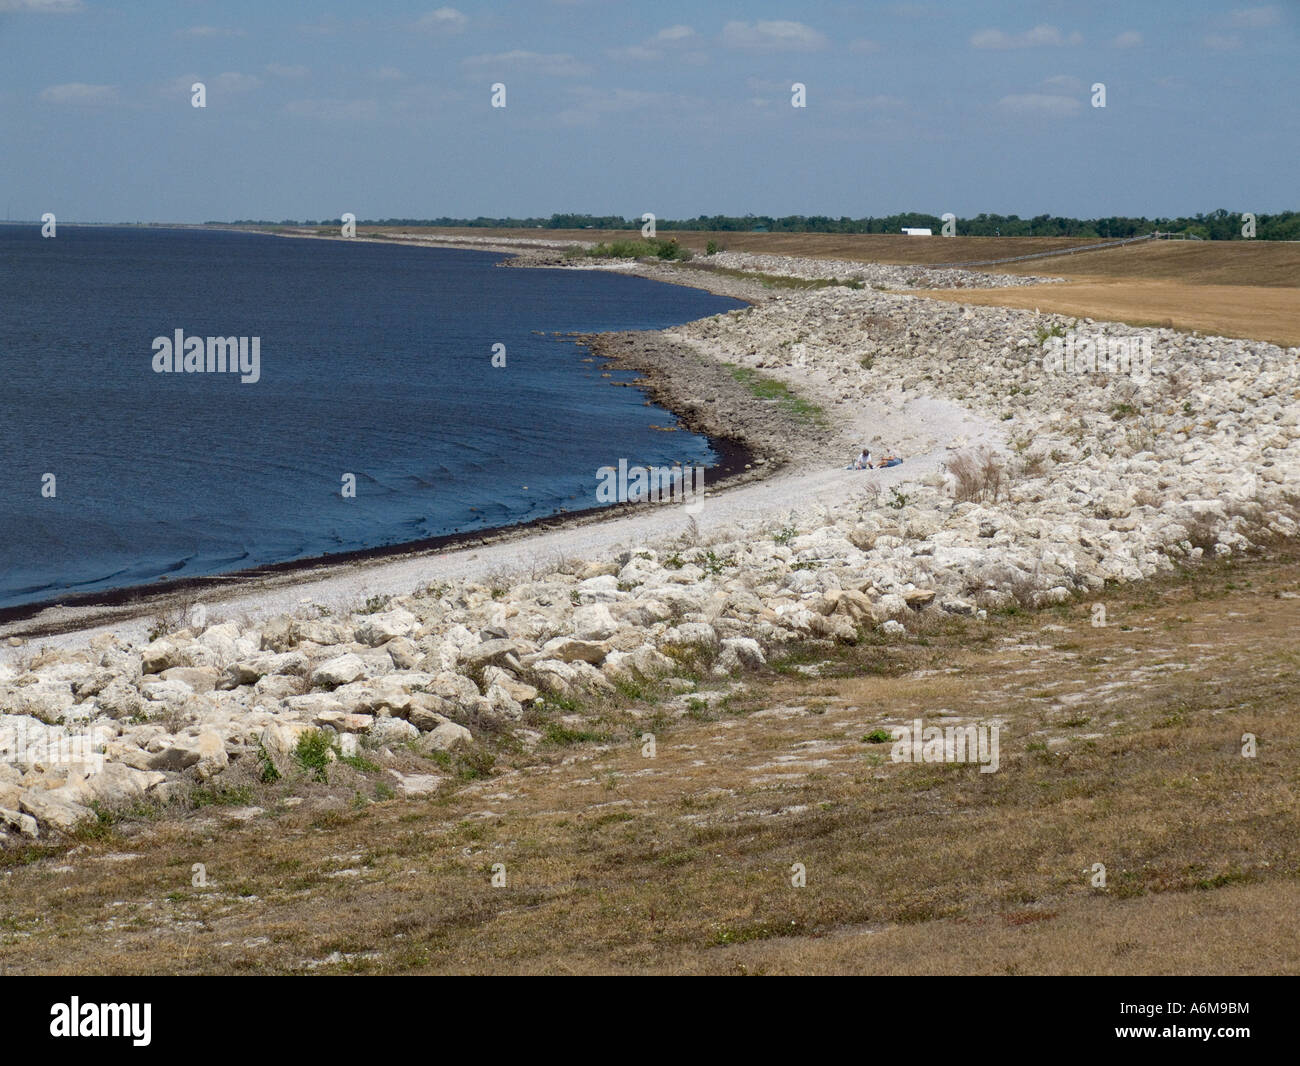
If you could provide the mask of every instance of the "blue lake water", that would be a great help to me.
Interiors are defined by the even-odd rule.
[[[0,226],[0,607],[56,599],[63,595],[197,576],[522,522],[596,504],[597,468],[609,464],[713,463],[707,440],[673,427],[676,420],[637,389],[611,385],[632,375],[604,376],[585,349],[553,333],[662,328],[744,305],[700,291],[607,272],[498,268],[496,253],[417,248],[379,243],[297,240],[219,231],[60,226],[54,239],[42,239],[36,226]],[[244,384],[237,373],[155,373],[154,338],[188,336],[259,337],[259,380]],[[491,365],[495,344],[505,345],[506,367]],[[341,494],[347,473],[355,475],[355,499]]]

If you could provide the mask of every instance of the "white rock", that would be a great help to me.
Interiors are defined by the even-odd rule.
[[[714,666],[723,673],[732,674],[746,668],[756,669],[765,665],[767,661],[757,640],[742,637],[724,639],[721,645],[722,649]]]
[[[603,603],[596,603],[577,607],[572,611],[573,634],[577,639],[587,641],[602,641],[617,633],[618,627],[611,614],[608,606]]]
[[[355,654],[347,653],[327,660],[316,667],[312,676],[313,683],[330,687],[336,687],[353,682],[366,675],[365,663]]]
[[[453,722],[444,722],[426,734],[421,741],[421,747],[430,750],[449,751],[461,746],[473,744],[473,736],[468,728]]]
[[[357,640],[373,647],[378,647],[393,639],[407,636],[418,627],[418,620],[414,614],[402,607],[391,611],[364,616],[355,626],[355,636]]]
[[[442,778],[436,775],[428,774],[406,774],[390,769],[389,773],[397,780],[397,791],[404,796],[419,796],[428,794],[437,790]]]
[[[372,742],[381,745],[401,744],[418,738],[420,734],[419,729],[410,723],[401,719],[388,717],[375,719],[368,734]]]
[[[224,771],[229,763],[224,740],[220,734],[210,731],[205,731],[199,734],[198,743],[199,760],[196,765],[196,772],[201,779],[208,780]]]

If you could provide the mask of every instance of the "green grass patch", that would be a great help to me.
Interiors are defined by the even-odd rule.
[[[726,364],[736,381],[749,390],[756,398],[776,404],[785,413],[798,419],[818,425],[827,425],[826,414],[822,408],[796,393],[783,383],[751,369],[730,364]]]
[[[340,755],[336,756],[338,762],[362,773],[373,773],[382,770],[380,765],[369,760],[360,754],[354,755]]]
[[[544,735],[546,742],[557,745],[571,745],[592,742],[605,742],[610,739],[608,734],[588,730],[576,729],[571,729],[552,723],[545,727]]]
[[[240,806],[251,805],[253,798],[252,788],[246,786],[235,786],[225,787],[215,786],[213,787],[197,787],[190,793],[191,805],[196,809],[212,806]]]

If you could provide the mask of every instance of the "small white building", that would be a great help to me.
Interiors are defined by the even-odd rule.
[[[932,232],[930,228],[911,228],[905,227],[901,229],[903,233],[910,236],[931,236]]]

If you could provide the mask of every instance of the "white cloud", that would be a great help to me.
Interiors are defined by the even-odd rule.
[[[464,30],[469,21],[468,16],[453,7],[442,7],[427,13],[419,18],[416,24],[420,29],[443,33],[458,33]]]
[[[1082,106],[1079,100],[1072,97],[1049,94],[1030,93],[1004,96],[997,104],[1001,109],[1010,113],[1054,117],[1063,117],[1077,113]]]
[[[49,103],[79,105],[106,105],[115,102],[117,98],[117,90],[115,86],[105,85],[95,85],[75,82],[51,86],[41,91],[40,99]]]
[[[406,79],[406,74],[398,68],[387,66],[383,66],[371,72],[371,77],[377,80],[384,81],[400,81]]]
[[[210,94],[214,92],[228,96],[257,89],[263,84],[261,79],[254,75],[235,72],[225,72],[213,77],[190,73],[180,76],[160,85],[158,90],[162,95],[170,97],[178,95],[189,96],[195,83],[203,83]]]
[[[697,35],[692,27],[678,24],[666,28],[660,31],[651,39],[651,43],[675,43],[686,40],[692,39]]]
[[[0,13],[66,13],[84,10],[85,6],[82,0],[0,0]]]
[[[799,22],[779,20],[761,21],[754,23],[735,21],[726,23],[722,32],[722,44],[730,48],[760,51],[815,51],[826,47],[829,42],[823,34]]]
[[[1255,29],[1275,27],[1282,23],[1282,15],[1280,9],[1276,6],[1270,5],[1257,7],[1233,10],[1229,16],[1229,24],[1234,27]]]
[[[694,44],[698,42],[698,36],[692,27],[678,24],[661,30],[643,43],[617,47],[606,49],[606,55],[613,59],[637,62],[655,62],[663,60],[666,56],[665,46],[675,46],[683,44]],[[692,61],[696,60],[697,53],[689,53],[686,57]]]
[[[1242,48],[1242,39],[1235,35],[1226,35],[1215,33],[1204,35],[1203,44],[1208,48],[1215,51],[1232,51]]]
[[[546,54],[523,50],[515,50],[510,52],[472,56],[463,60],[462,65],[469,71],[476,74],[504,69],[560,77],[580,77],[591,73],[590,67],[566,53]]]
[[[573,125],[594,123],[601,115],[626,112],[640,109],[668,100],[669,94],[637,90],[583,87],[569,90],[568,94],[574,103],[563,110],[556,117],[563,123]]]
[[[266,65],[265,70],[273,76],[290,79],[297,79],[305,77],[310,73],[309,67],[302,65],[289,65],[273,63]]]
[[[864,38],[859,38],[849,43],[849,52],[856,54],[872,54],[880,52],[882,47],[879,43],[873,40]]]
[[[206,25],[199,25],[177,30],[177,36],[200,38],[210,38],[239,37],[246,36],[246,31],[242,29],[218,27]]]
[[[1140,46],[1143,42],[1143,37],[1141,33],[1133,30],[1129,30],[1121,33],[1116,36],[1112,43],[1115,48],[1128,48]]]
[[[1000,29],[988,29],[979,31],[972,35],[970,42],[973,47],[984,49],[1005,49],[1050,46],[1077,45],[1082,43],[1082,37],[1077,31],[1065,36],[1058,27],[1047,25],[1040,25],[1017,34],[1010,34]]]

